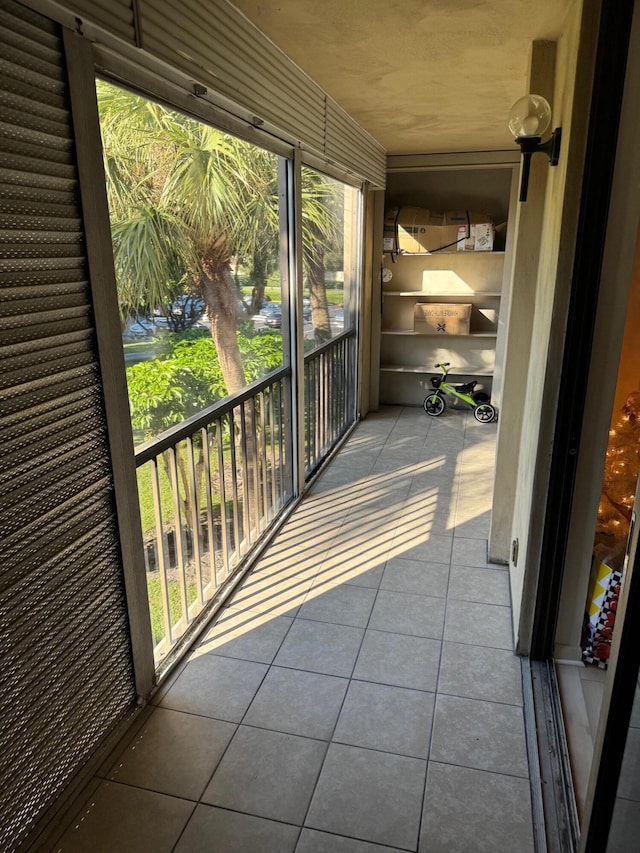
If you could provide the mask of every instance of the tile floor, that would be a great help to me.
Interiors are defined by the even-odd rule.
[[[143,713],[137,731],[119,757],[96,778],[86,805],[53,849],[61,851],[184,853],[384,853],[407,850],[422,853],[531,853],[533,840],[519,660],[513,655],[507,571],[486,561],[496,425],[480,425],[464,412],[449,412],[440,420],[430,420],[418,409],[390,407],[362,422],[192,654]]]

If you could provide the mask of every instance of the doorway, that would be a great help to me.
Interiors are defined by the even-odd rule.
[[[586,201],[600,200],[603,209],[589,208],[595,216],[602,214],[602,232],[590,234],[601,246],[601,267],[595,271],[586,268],[578,250],[574,271],[576,311],[567,331],[566,360],[569,365],[585,364],[564,386],[573,407],[559,413],[555,453],[559,462],[550,483],[567,492],[556,518],[547,518],[550,545],[545,552],[553,557],[544,605],[538,612],[538,658],[554,659],[579,821],[576,844],[580,852],[626,850],[609,833],[614,809],[618,809],[617,838],[623,837],[640,811],[640,761],[621,772],[626,745],[636,743],[632,713],[640,653],[637,643],[629,634],[640,613],[638,556],[632,522],[640,460],[640,283],[640,157],[640,131],[634,111],[640,92],[640,17],[636,3],[626,9],[634,12],[628,61],[615,85],[596,69],[592,124],[602,110],[602,93],[624,93],[616,125],[619,134],[609,150],[616,153],[611,184],[606,168],[587,170],[584,188]],[[613,47],[621,42],[620,32],[615,39],[610,30],[599,59],[610,63]],[[596,152],[605,160],[607,148],[595,145]],[[554,622],[550,633],[539,626]],[[561,593],[549,588],[558,581]]]

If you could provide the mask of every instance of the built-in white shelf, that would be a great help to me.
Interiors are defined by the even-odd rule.
[[[431,367],[408,365],[380,364],[380,371],[388,373],[401,373],[425,375],[438,374],[436,367]],[[492,376],[492,371],[485,368],[479,368],[466,371],[459,370],[455,371],[449,370],[448,377],[463,376],[479,376],[488,377]]]
[[[435,332],[431,333],[417,332],[411,329],[401,330],[387,330],[383,329],[380,334],[385,335],[409,336],[426,337],[436,337],[445,340],[448,338],[495,338],[498,332],[475,332],[455,334],[456,333],[442,333]]]
[[[416,253],[402,252],[397,253],[396,257],[402,257],[434,258],[446,256],[449,260],[451,257],[466,258],[491,257],[504,256],[505,252],[500,250],[496,251],[479,251],[475,252],[469,251],[454,251],[448,252],[444,251],[438,252],[418,252]],[[388,255],[393,253],[384,253]]]
[[[457,383],[479,378],[488,393],[492,393],[496,357],[503,332],[499,317],[505,280],[505,253],[506,231],[499,229],[497,251],[483,252],[448,251],[390,255],[383,253],[381,278],[380,369],[379,401],[387,404],[420,405],[431,386],[430,377],[438,373],[435,363],[450,362],[450,374]],[[387,183],[387,207],[420,206],[428,210],[448,210],[469,209],[484,211],[499,225],[507,221],[513,174],[512,167],[496,169],[471,155],[464,168],[449,169],[445,157],[440,168],[436,160],[417,160],[415,168],[407,169],[403,158],[390,170]],[[471,304],[467,334],[452,334],[425,330],[425,323],[418,322],[416,332],[416,310],[435,303]]]
[[[470,300],[476,300],[480,297],[495,298],[501,298],[501,292],[483,291],[475,291],[467,293],[429,293],[422,291],[396,291],[384,290],[383,296],[411,297],[418,300],[423,299],[447,299],[458,298]]]

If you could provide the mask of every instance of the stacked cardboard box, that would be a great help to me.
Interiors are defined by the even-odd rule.
[[[492,251],[495,229],[491,218],[485,213],[464,210],[458,211],[436,212],[425,208],[411,207],[403,207],[390,209],[385,216],[383,248],[385,252],[415,254],[439,252],[472,251]]]
[[[471,304],[417,303],[414,308],[414,331],[419,333],[426,334],[468,335],[470,330]]]

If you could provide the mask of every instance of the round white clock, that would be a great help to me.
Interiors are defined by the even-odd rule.
[[[382,271],[382,281],[384,282],[388,282],[392,280],[393,274],[391,270],[387,268],[383,268]]]

